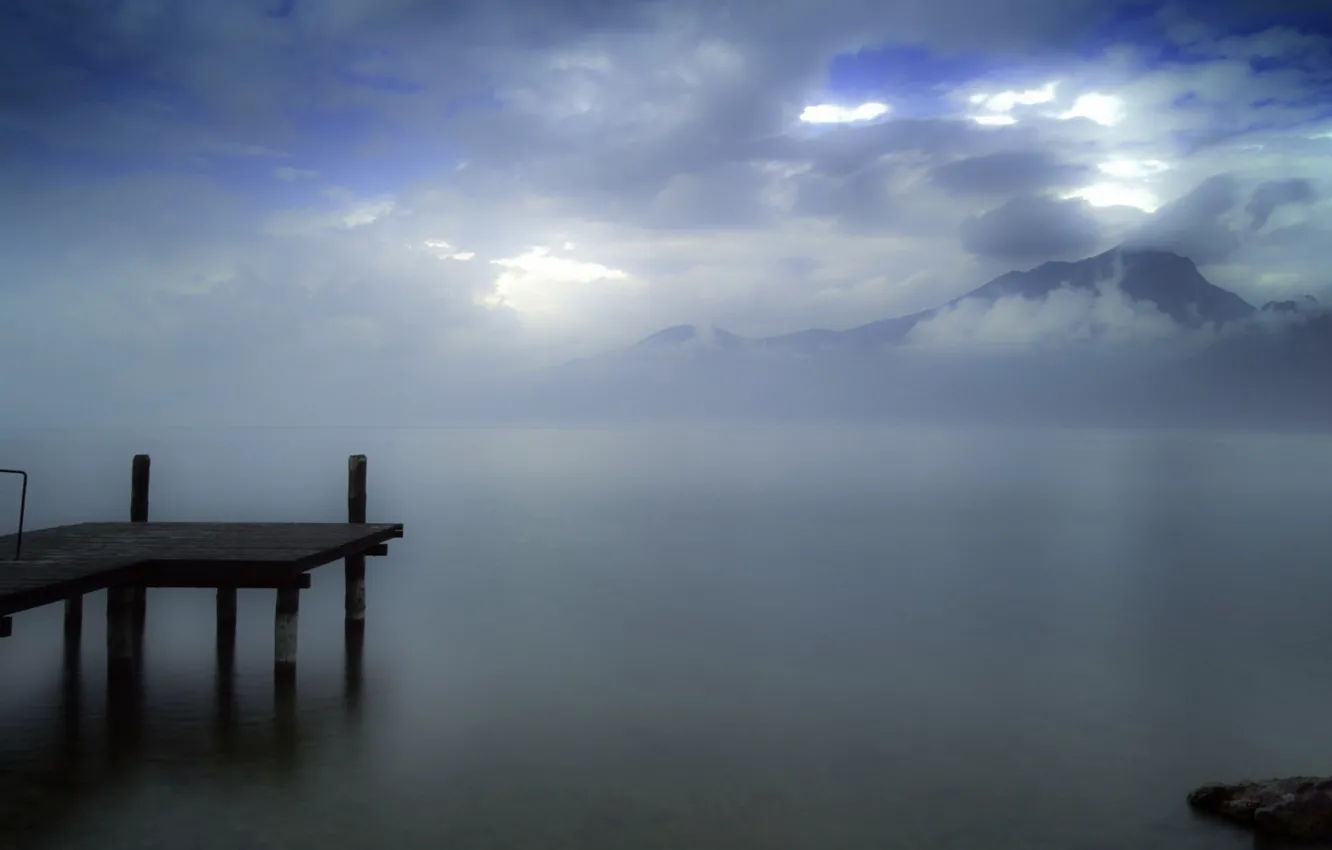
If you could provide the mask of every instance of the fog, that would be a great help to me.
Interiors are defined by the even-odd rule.
[[[128,706],[105,696],[100,594],[89,595],[79,667],[62,662],[60,606],[20,614],[0,647],[5,686],[0,704],[0,829],[10,847],[229,846],[257,840],[358,847],[390,835],[407,848],[480,834],[521,846],[568,834],[570,843],[667,839],[696,846],[803,846],[832,837],[859,843],[892,834],[959,850],[1084,841],[1088,831],[1139,847],[1246,847],[1249,837],[1187,818],[1182,793],[1212,776],[1316,772],[1332,749],[1319,721],[1331,696],[1323,670],[1327,482],[1332,480],[1324,437],[1112,430],[754,425],[739,427],[393,430],[318,429],[58,430],[0,432],[0,447],[30,468],[32,525],[124,517],[132,453],[152,453],[152,519],[337,521],[345,514],[345,455],[368,453],[370,520],[405,522],[406,537],[369,565],[364,653],[353,676],[343,643],[341,568],[318,568],[301,604],[299,673],[294,701],[273,687],[273,592],[242,591],[234,678],[224,690],[214,668],[213,601],[209,590],[150,591],[141,690]]]
[[[1332,504],[1331,18],[1309,2],[1050,0],[769,0],[235,0],[8,0],[0,8],[0,467],[27,471],[26,529],[129,518],[131,457],[152,456],[150,521],[342,523],[348,516],[347,456],[369,456],[369,521],[404,523],[406,535],[368,563],[366,622],[343,612],[356,564],[312,568],[308,590],[241,589],[234,642],[219,589],[148,589],[141,647],[126,637],[124,587],[86,594],[83,631],[67,628],[61,603],[12,613],[0,644],[0,848],[19,850],[227,848],[845,848],[1239,850],[1251,836],[1190,815],[1184,796],[1209,780],[1326,773],[1332,754],[1327,505]],[[0,589],[12,603],[56,567],[0,549]],[[19,479],[0,475],[0,545],[18,521]],[[139,655],[113,677],[112,645]]]

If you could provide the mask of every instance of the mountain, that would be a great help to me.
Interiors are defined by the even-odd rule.
[[[636,343],[633,348],[639,351],[647,351],[691,345],[703,348],[735,348],[743,345],[743,340],[734,334],[715,328],[702,329],[693,325],[685,324],[664,329]]]
[[[778,336],[747,339],[717,328],[683,325],[666,328],[629,347],[571,363],[535,378],[520,404],[552,420],[576,421],[691,419],[884,421],[1138,425],[1332,426],[1332,315],[1311,299],[1271,302],[1258,309],[1237,295],[1206,280],[1190,260],[1169,252],[1116,249],[1081,261],[1046,263],[1029,270],[1010,272],[936,308],[838,330],[816,328]],[[965,306],[960,329],[1003,298],[1038,302],[1063,289],[1085,294],[1084,308],[1115,298],[1103,312],[1136,326],[1147,306],[1190,332],[1171,335],[1159,315],[1146,323],[1165,337],[1120,337],[1117,325],[1072,318],[1075,332],[1057,339],[1087,339],[1103,333],[1132,344],[944,348],[911,344],[915,328]],[[1040,311],[1006,311],[1021,320]]]
[[[1165,251],[1134,250],[1120,247],[1077,262],[1048,262],[1027,271],[1010,271],[939,307],[899,317],[887,318],[844,330],[812,329],[746,341],[723,330],[711,331],[721,348],[738,348],[747,343],[758,348],[791,352],[809,356],[837,351],[852,352],[900,345],[918,324],[966,303],[992,304],[1002,298],[1042,299],[1062,288],[1094,292],[1108,284],[1115,285],[1133,303],[1150,304],[1182,326],[1191,329],[1239,321],[1253,316],[1259,311],[1235,293],[1210,283],[1187,258]],[[660,349],[675,343],[697,340],[694,326],[685,325],[660,331],[634,346]],[[1277,306],[1267,305],[1264,309],[1286,310],[1285,303],[1298,310],[1294,302],[1283,302]]]

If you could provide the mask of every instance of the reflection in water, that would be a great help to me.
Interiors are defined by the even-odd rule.
[[[273,717],[274,745],[274,755],[278,765],[288,772],[296,766],[300,742],[297,703],[297,681],[295,675],[279,675],[274,678],[274,713]]]
[[[71,760],[77,758],[81,737],[82,693],[80,628],[71,629],[67,618],[63,650],[63,659],[60,704],[62,727],[61,739],[67,758]]]
[[[143,721],[145,694],[144,687],[146,677],[137,658],[133,664],[127,667],[114,661],[107,664],[105,715],[107,754],[113,766],[132,760],[138,753],[142,743]]]
[[[232,615],[217,619],[212,701],[199,701],[188,674],[171,676],[158,670],[150,681],[141,662],[127,664],[108,661],[106,679],[84,669],[78,626],[65,630],[58,679],[46,698],[2,719],[8,733],[0,737],[0,847],[44,847],[59,843],[73,812],[116,811],[129,793],[164,781],[161,772],[181,769],[209,771],[212,777],[238,790],[253,786],[256,775],[303,783],[304,752],[313,741],[329,744],[346,736],[320,722],[343,714],[354,719],[341,727],[360,726],[364,626],[347,629],[343,668],[337,680],[328,676],[336,667],[315,663],[307,680],[314,692],[301,703],[295,676],[274,676],[271,697],[261,678],[238,671],[236,618]],[[85,689],[105,685],[105,704],[87,703]],[[322,699],[316,692],[333,685]],[[271,723],[262,722],[270,708]],[[331,718],[323,707],[335,708]]]
[[[344,705],[349,718],[360,720],[362,697],[362,675],[365,633],[365,620],[346,620],[344,636]]]

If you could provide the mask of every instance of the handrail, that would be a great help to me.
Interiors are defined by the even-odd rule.
[[[26,494],[28,482],[28,475],[25,471],[14,469],[0,469],[0,474],[12,474],[21,476],[22,480],[19,519],[14,556],[14,560],[19,560],[21,556],[22,538],[26,507]]]

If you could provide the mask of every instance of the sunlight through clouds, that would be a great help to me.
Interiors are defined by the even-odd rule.
[[[629,279],[627,272],[600,264],[551,255],[548,247],[534,247],[519,255],[489,261],[504,269],[495,281],[493,292],[479,299],[479,303],[490,308],[509,307],[524,317],[553,318],[566,312],[571,302],[593,284],[601,282],[623,282]]]
[[[1152,192],[1144,188],[1127,186],[1114,183],[1099,183],[1075,191],[1063,196],[1065,200],[1079,198],[1096,207],[1129,206],[1148,212],[1153,212],[1161,206],[1160,201]]]
[[[1008,90],[995,93],[975,93],[968,98],[969,103],[983,111],[970,117],[977,123],[992,126],[1003,126],[1015,124],[1018,119],[1010,114],[1017,106],[1032,106],[1053,101],[1056,95],[1058,81],[1052,81],[1039,88],[1024,90]]]
[[[433,249],[438,257],[442,259],[449,259],[461,261],[467,261],[472,259],[476,256],[475,252],[467,251],[456,251],[450,243],[444,240],[425,240],[424,245],[428,248]]]
[[[1021,91],[1005,91],[994,94],[977,94],[970,97],[970,102],[991,112],[1004,113],[1011,112],[1017,105],[1034,105],[1054,100],[1058,84],[1057,81],[1048,83],[1040,88]]]
[[[807,123],[849,123],[873,120],[887,114],[890,110],[887,105],[879,102],[867,102],[854,107],[849,107],[831,104],[823,104],[807,106],[800,115],[800,120]]]
[[[1058,116],[1066,120],[1082,117],[1087,118],[1103,126],[1111,126],[1119,123],[1127,116],[1122,99],[1115,96],[1093,92],[1078,96],[1070,109]]]

